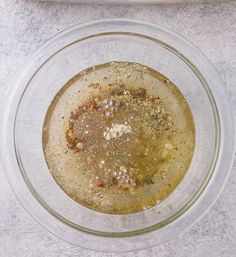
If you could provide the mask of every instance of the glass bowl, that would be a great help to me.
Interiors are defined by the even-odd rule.
[[[1,126],[1,156],[9,182],[18,199],[34,218],[47,229],[61,238],[73,244],[94,250],[114,252],[120,252],[144,249],[164,242],[174,237],[187,229],[207,211],[218,197],[229,174],[233,161],[235,146],[235,134],[230,104],[226,98],[222,83],[216,71],[205,56],[188,41],[168,30],[142,22],[120,19],[96,21],[75,26],[55,36],[42,46],[30,59],[25,65],[13,84],[4,107],[4,115]],[[45,115],[50,104],[55,95],[64,84],[80,71],[97,64],[105,63],[111,61],[126,61],[140,63],[157,70],[170,79],[179,89],[188,101],[195,121],[196,137],[196,144],[193,158],[190,166],[184,178],[173,192],[161,203],[149,209],[137,213],[125,215],[116,215],[101,213],[87,208],[73,201],[58,185],[49,172],[44,156],[42,145],[42,132]]]

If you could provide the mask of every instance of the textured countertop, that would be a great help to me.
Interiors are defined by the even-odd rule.
[[[214,64],[225,82],[225,87],[234,106],[236,109],[236,1],[224,3],[198,4],[191,4],[148,6],[104,6],[49,3],[37,1],[9,0],[0,0],[0,104],[4,99],[5,93],[15,73],[24,62],[29,54],[53,35],[58,32],[70,26],[83,22],[97,19],[119,17],[143,20],[172,29],[189,39],[203,51]],[[187,233],[175,240],[160,246],[147,250],[134,253],[122,254],[111,254],[97,253],[72,246],[53,236],[32,219],[30,215],[23,209],[11,191],[1,168],[0,169],[0,257],[55,257],[59,256],[68,257],[76,256],[80,257],[115,257],[119,256],[126,257],[149,257],[153,256],[164,257],[236,257],[236,252],[236,162],[224,190],[219,199],[205,217],[200,221]]]

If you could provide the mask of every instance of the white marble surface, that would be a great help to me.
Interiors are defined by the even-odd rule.
[[[173,29],[188,38],[202,50],[215,65],[225,82],[225,87],[234,106],[236,109],[236,1],[225,3],[196,4],[149,6],[93,6],[51,3],[37,1],[9,0],[0,0],[0,104],[4,99],[5,93],[16,71],[26,59],[29,54],[54,34],[68,27],[81,22],[104,18],[121,17],[144,20]],[[122,256],[149,257],[153,256],[164,257],[236,257],[236,164],[235,164],[225,189],[216,203],[206,216],[200,221],[188,232],[176,240],[154,248],[140,252],[125,254],[107,254],[88,251],[68,244],[50,234],[34,221],[26,211],[20,205],[11,191],[4,176],[2,168],[0,168],[0,257],[42,257],[55,257],[59,256],[70,257],[86,257],[91,256],[95,257]]]

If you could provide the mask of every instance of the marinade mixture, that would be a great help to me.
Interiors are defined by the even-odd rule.
[[[194,149],[195,141],[194,122],[189,106],[184,97],[175,85],[160,73],[150,68],[137,63],[119,62],[111,62],[86,69],[75,76],[57,93],[49,108],[45,119],[43,133],[43,146],[45,156],[50,172],[62,190],[77,202],[91,209],[107,213],[120,214],[132,213],[144,210],[158,204],[174,190],[185,174],[190,164]]]

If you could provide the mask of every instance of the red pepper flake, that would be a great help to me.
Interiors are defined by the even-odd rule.
[[[104,187],[104,181],[102,179],[98,179],[96,182],[96,186],[99,187]]]

